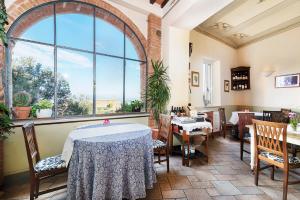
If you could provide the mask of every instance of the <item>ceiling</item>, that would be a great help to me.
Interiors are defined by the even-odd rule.
[[[195,30],[215,39],[221,41],[234,48],[238,48],[243,46],[291,29],[300,26],[300,0],[236,0],[196,27]]]

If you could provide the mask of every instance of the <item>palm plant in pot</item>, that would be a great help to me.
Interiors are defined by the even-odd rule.
[[[13,109],[13,113],[17,120],[18,119],[26,119],[29,117],[31,109],[30,104],[32,99],[30,94],[24,91],[20,91],[22,92],[17,92],[13,97],[13,102],[14,106]]]
[[[171,95],[170,94],[170,89],[168,85],[169,77],[167,71],[168,68],[164,66],[163,62],[161,61],[154,61],[152,60],[153,73],[148,77],[147,84],[148,91],[147,100],[148,104],[151,111],[153,115],[153,117],[157,125],[159,122],[159,115],[164,112]]]
[[[0,186],[2,185],[3,181],[3,142],[12,132],[13,134],[12,127],[13,123],[9,115],[9,111],[7,107],[2,103],[0,103]]]

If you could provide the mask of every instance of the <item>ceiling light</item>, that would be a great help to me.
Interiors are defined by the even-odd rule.
[[[225,30],[225,31],[231,29],[232,27],[230,24],[222,22],[218,22],[213,25],[209,27],[213,28],[211,29]]]
[[[243,33],[235,33],[237,34],[233,34],[233,37],[240,39],[244,39],[248,37],[249,37],[249,36]]]

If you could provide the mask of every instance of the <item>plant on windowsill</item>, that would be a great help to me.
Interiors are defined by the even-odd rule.
[[[4,2],[4,0],[1,0],[0,3],[0,38],[2,42],[6,47],[7,45],[7,37],[6,33],[5,26],[8,25],[8,19],[6,9]]]
[[[53,104],[52,102],[46,99],[42,99],[37,103],[32,106],[31,114],[33,117],[42,118],[50,118],[52,116],[52,112]]]
[[[13,110],[13,115],[14,115],[16,119],[28,119],[31,109],[30,104],[32,99],[30,94],[24,91],[20,91],[22,92],[17,92],[13,97],[13,102],[14,106],[12,112]]]
[[[153,73],[148,77],[147,83],[147,101],[151,112],[156,123],[157,126],[159,122],[159,115],[164,112],[167,104],[170,98],[170,89],[168,85],[169,78],[167,70],[168,68],[164,66],[163,62],[161,61],[155,61],[151,60],[152,65],[153,69]]]
[[[3,182],[3,141],[8,138],[9,135],[13,133],[12,128],[13,123],[9,115],[10,115],[9,110],[3,103],[0,103],[0,186],[2,186]]]
[[[131,104],[132,112],[140,112],[144,104],[143,102],[138,100],[133,100],[135,101],[131,101]]]

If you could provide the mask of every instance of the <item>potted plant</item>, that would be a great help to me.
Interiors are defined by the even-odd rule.
[[[132,112],[140,112],[144,104],[143,102],[138,100],[133,100],[135,101],[131,101],[131,106]]]
[[[2,103],[0,103],[0,187],[3,183],[3,142],[12,132],[13,134],[12,127],[13,124],[11,119],[9,116],[9,111],[7,107]]]
[[[147,87],[148,89],[147,101],[150,109],[153,115],[153,117],[157,125],[159,122],[159,115],[164,111],[167,104],[170,98],[170,89],[168,85],[169,77],[167,71],[168,68],[164,66],[162,61],[155,61],[151,60],[152,65],[153,69],[153,73],[149,76],[147,81],[148,83]]]
[[[13,97],[13,102],[14,106],[13,109],[13,113],[17,120],[18,119],[27,119],[29,116],[31,109],[31,107],[29,106],[31,102],[31,95],[28,93],[24,91],[20,91],[22,92],[17,92]]]
[[[1,0],[0,5],[0,38],[2,42],[6,47],[7,45],[7,37],[6,33],[5,26],[8,25],[8,18],[5,5],[3,0]]]
[[[33,117],[42,118],[50,118],[52,115],[52,111],[53,103],[50,101],[46,99],[43,99],[41,100],[36,104],[32,107],[32,115]]]

